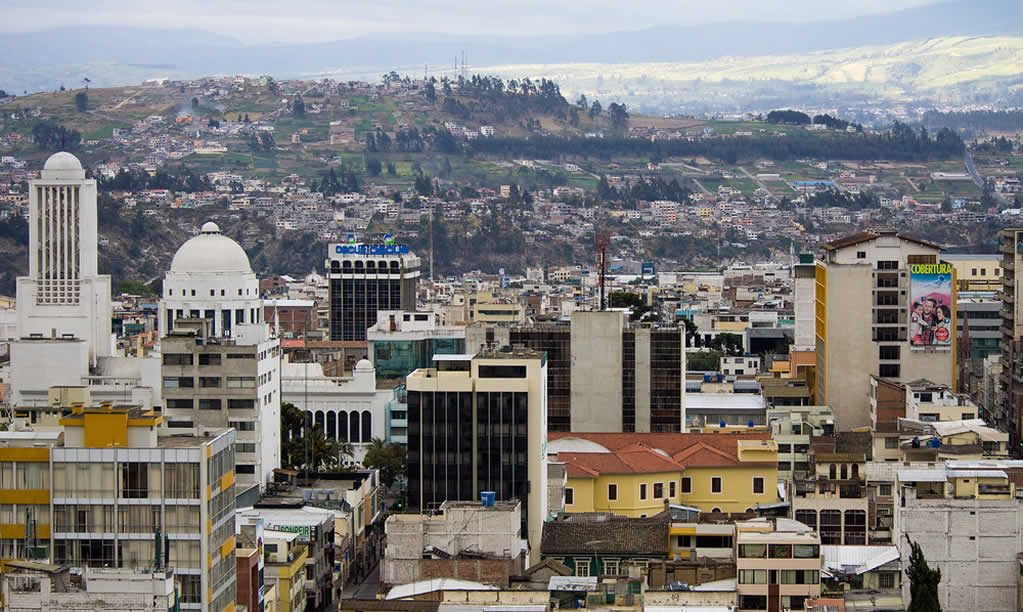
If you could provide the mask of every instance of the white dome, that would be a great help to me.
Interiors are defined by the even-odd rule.
[[[82,170],[83,168],[77,157],[70,153],[66,152],[59,152],[50,156],[45,163],[44,170],[55,170],[59,171],[70,170]]]
[[[374,371],[374,367],[370,361],[366,359],[360,359],[355,366],[355,372],[365,372]]]
[[[174,273],[252,273],[248,256],[239,244],[230,238],[221,234],[218,226],[212,222],[208,222],[202,226],[201,233],[185,242],[178,250],[172,260],[170,271]]]

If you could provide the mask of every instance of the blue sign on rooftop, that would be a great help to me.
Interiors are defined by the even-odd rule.
[[[335,253],[341,255],[401,255],[409,253],[409,247],[405,245],[388,244],[368,245],[344,244],[335,245]]]

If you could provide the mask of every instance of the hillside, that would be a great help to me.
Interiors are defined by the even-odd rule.
[[[654,63],[590,63],[488,66],[480,70],[510,79],[542,74],[559,82],[568,93],[623,100],[631,106],[672,112],[672,104],[695,110],[727,110],[728,104],[740,104],[766,92],[774,92],[764,103],[768,107],[813,103],[815,99],[842,98],[841,106],[859,99],[893,103],[932,101],[951,103],[1001,99],[1023,101],[1023,37],[948,37],[878,46],[858,47],[799,55],[784,55],[749,57],[726,57],[699,63],[658,62]],[[700,92],[718,92],[704,108],[697,102]]]

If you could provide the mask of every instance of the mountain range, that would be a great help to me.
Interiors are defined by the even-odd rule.
[[[665,22],[684,22],[635,31],[562,36],[494,36],[417,33],[403,34],[370,34],[326,43],[246,45],[235,39],[199,30],[169,30],[106,26],[67,27],[36,32],[5,34],[0,41],[0,89],[16,92],[56,89],[60,84],[76,88],[87,75],[95,85],[123,85],[154,77],[187,78],[212,74],[271,74],[280,78],[324,75],[372,78],[391,70],[420,75],[426,66],[433,75],[453,74],[456,60],[464,51],[471,66],[571,64],[697,63],[726,57],[795,56],[827,50],[884,45],[948,36],[1009,35],[1023,34],[1023,4],[1017,0],[952,0],[886,14],[831,21],[815,21],[756,23],[685,24],[686,15],[665,15]]]

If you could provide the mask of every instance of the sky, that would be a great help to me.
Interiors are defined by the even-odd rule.
[[[813,0],[645,0],[626,2],[618,0],[306,0],[295,2],[256,0],[3,0],[0,32],[30,32],[61,26],[88,24],[204,30],[218,33],[250,44],[272,42],[317,42],[353,38],[370,33],[453,33],[493,36],[522,36],[639,30],[654,26],[741,21],[745,22],[816,21],[885,13],[931,4],[938,0],[848,0],[840,2]]]

